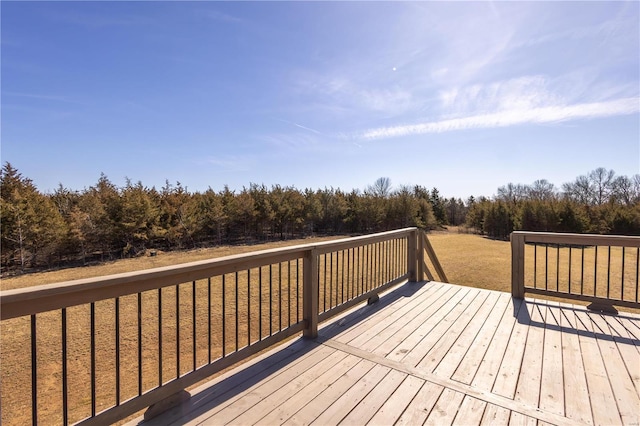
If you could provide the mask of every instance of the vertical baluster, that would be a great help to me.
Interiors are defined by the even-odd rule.
[[[292,326],[291,325],[291,263],[290,259],[287,263],[287,301],[288,323],[288,327]]]
[[[197,337],[196,322],[196,283],[195,279],[192,283],[192,339],[193,357],[192,361],[193,365],[193,369],[195,372],[197,365],[197,354],[196,335]]]
[[[273,284],[272,273],[272,264],[270,264],[269,267],[269,335],[271,336],[273,333],[272,329],[273,321],[273,312],[272,314],[273,309],[272,288]]]
[[[360,294],[364,294],[366,292],[366,288],[367,278],[366,280],[367,266],[368,260],[367,256],[366,245],[363,245],[362,248],[363,252],[362,253],[362,284]]]
[[[595,248],[594,257],[594,281],[593,296],[596,296],[597,277],[597,273],[598,253],[598,247],[596,244]]]
[[[607,298],[610,298],[610,282],[611,262],[611,246],[608,246],[608,250],[607,273]]]
[[[345,281],[345,250],[342,250],[342,261],[341,266],[342,264],[341,275],[341,303],[345,303],[345,298],[344,294],[345,286],[344,287]]]
[[[176,321],[176,378],[180,378],[180,327],[181,329],[180,322],[180,300],[179,283],[175,287],[176,296],[175,297],[175,311],[176,311],[175,315]]]
[[[583,295],[584,293],[584,246],[585,245],[581,246],[581,267],[580,286],[580,294]]]
[[[392,240],[392,258],[391,269],[392,277],[393,279],[397,278],[397,238]]]
[[[38,424],[37,395],[37,338],[36,315],[32,314],[30,317],[31,321],[31,379],[31,393],[32,423],[34,426]]]
[[[548,244],[545,244],[545,290],[548,290]]]
[[[222,334],[222,340],[221,344],[222,348],[222,359],[226,356],[226,301],[226,275],[222,274],[222,283],[221,312]]]
[[[620,300],[624,300],[624,292],[625,272],[625,248],[627,247],[622,247],[622,263],[621,268],[622,272],[621,275],[621,291]]]
[[[349,248],[351,249],[347,249],[347,263],[348,267],[347,272],[348,273],[347,278],[347,300],[350,300],[352,296],[353,292],[353,270],[351,262],[352,257],[351,254],[353,250],[353,248]]]
[[[537,288],[537,248],[538,244],[536,243],[533,244],[534,248],[534,268],[533,266],[534,274],[534,283],[533,287],[536,288]]]
[[[365,292],[368,292],[371,287],[371,259],[370,250],[371,252],[370,244],[366,244],[366,260],[365,264],[366,270],[366,288]]]
[[[262,267],[259,267],[258,271],[259,291],[259,311],[258,315],[259,319],[259,340],[262,340],[263,336],[262,321],[262,290],[263,292],[262,285]]]
[[[384,250],[385,256],[385,282],[387,282],[391,281],[389,274],[389,267],[390,251],[389,253],[390,245],[390,241],[388,240],[389,241],[385,241],[385,252]]]
[[[120,404],[120,325],[120,301],[118,296],[115,299],[115,389],[116,393],[115,397],[116,401],[116,406]]]
[[[158,354],[159,358],[158,365],[158,386],[162,386],[163,381],[162,379],[163,367],[162,336],[163,332],[162,323],[162,289],[158,287]]]
[[[299,266],[300,258],[296,259],[296,323],[299,323],[300,321],[299,317],[300,313],[300,281],[299,279],[300,275],[299,270]]]
[[[391,242],[391,253],[390,266],[390,270],[391,278],[394,279],[397,277],[396,272],[397,247],[397,239],[393,239]]]
[[[364,245],[363,248],[363,263],[362,267],[363,273],[363,278],[362,289],[361,294],[362,294],[366,293],[368,286],[368,245]]]
[[[333,252],[331,252],[330,255],[329,277],[329,309],[331,309],[333,305]]]
[[[357,274],[356,279],[355,293],[355,297],[358,297],[361,293],[362,286],[364,281],[363,280],[363,259],[364,255],[363,246],[357,246],[357,263],[356,270]]]
[[[571,279],[572,259],[572,245],[569,245],[569,249],[568,260],[569,264],[568,271],[568,293],[571,294]]]
[[[636,303],[638,303],[638,289],[639,285],[638,280],[640,278],[640,274],[638,273],[640,270],[640,248],[639,246],[636,250]]]
[[[237,352],[239,348],[239,311],[238,278],[238,273],[236,270],[235,275],[235,351]]]
[[[377,287],[378,287],[382,284],[383,280],[382,272],[382,252],[383,244],[384,243],[380,242],[376,244],[377,254],[377,263],[376,267],[377,273]]]
[[[248,269],[247,272],[247,346],[251,346],[251,311],[250,307],[251,307],[250,278],[250,269]]]
[[[94,417],[96,413],[96,368],[95,333],[95,302],[90,303],[90,367],[91,375],[90,373],[91,391],[91,417]]]
[[[212,298],[211,299],[212,293],[212,282],[210,276],[207,281],[207,300],[208,304],[207,311],[208,324],[207,328],[208,340],[208,363],[210,364],[212,361],[212,330],[211,326],[212,318],[212,312],[211,308]]]
[[[61,310],[62,317],[61,319],[62,343],[62,360],[62,398],[63,420],[63,425],[69,425],[68,414],[68,381],[67,358],[67,316],[66,307]]]
[[[556,292],[560,291],[559,290],[559,274],[560,254],[560,247],[559,243],[556,247]]]
[[[278,275],[279,273],[278,282],[279,287],[278,298],[278,331],[282,331],[282,262],[278,262]]]
[[[327,310],[326,306],[327,298],[327,285],[326,281],[327,275],[327,264],[326,257],[327,259],[327,255],[325,252],[324,257],[324,276],[322,281],[323,281],[324,294],[323,303],[323,312]]]
[[[137,295],[137,309],[138,319],[137,323],[138,333],[138,337],[137,341],[138,345],[137,349],[138,351],[138,395],[142,395],[142,340],[142,296],[140,292]]]
[[[370,284],[371,282],[370,290],[374,290],[378,285],[377,268],[377,262],[378,244],[374,242],[371,246],[371,251],[372,251],[371,255],[370,264],[371,275]]]

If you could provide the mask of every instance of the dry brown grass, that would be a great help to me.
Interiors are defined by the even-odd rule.
[[[149,256],[118,260],[96,265],[21,275],[2,279],[0,286],[1,290],[6,290],[94,277],[147,269],[221,257],[229,255],[238,254],[267,249],[332,240],[343,237],[317,237],[273,242],[261,244],[229,246],[221,246],[210,248],[170,252],[158,252],[157,256]]]
[[[193,283],[187,283],[163,289],[161,309],[164,329],[158,330],[158,291],[144,292],[142,296],[143,390],[155,387],[158,382],[160,332],[162,337],[162,374],[164,382],[193,369],[194,345],[196,365],[208,363],[210,347],[212,360],[221,356],[223,347],[228,354],[236,349],[235,329],[238,329],[238,347],[267,336],[301,317],[300,291],[295,287],[289,288],[283,283],[303,281],[296,275],[303,272],[293,262],[274,265],[262,268],[263,282],[261,292],[258,285],[259,268],[251,269],[249,281],[246,271],[238,274],[238,289],[236,293],[234,273],[226,275],[224,339],[222,324],[222,278],[212,278],[211,322],[208,318],[208,283],[205,279],[196,283],[194,307]],[[490,240],[477,235],[441,232],[428,236],[451,283],[510,292],[510,242]],[[2,424],[9,425],[30,423],[30,363],[29,318],[19,318],[0,323],[1,340]],[[157,267],[287,245],[326,240],[326,238],[261,245],[221,248],[161,254],[157,256],[119,261],[99,266],[62,270],[7,279],[2,282],[2,289],[16,288]],[[61,402],[61,312],[50,312],[38,316],[38,376],[40,401],[39,418],[41,424],[60,424],[63,417],[59,409]],[[89,306],[67,308],[69,392],[70,421],[77,421],[90,414],[90,341]],[[96,330],[97,412],[115,403],[115,301],[108,300],[95,303]],[[120,353],[122,368],[120,377],[121,401],[138,394],[138,373],[137,295],[120,298]],[[342,274],[342,261],[336,256],[328,265],[327,274],[334,273],[332,280],[335,290]],[[562,258],[558,269],[564,274],[569,261]],[[614,251],[612,265],[618,265],[622,255]],[[354,279],[347,277],[346,288],[354,285]],[[177,348],[176,329],[180,329],[180,344]],[[613,276],[610,281],[616,283],[621,282],[620,276]],[[176,290],[180,296],[180,305],[176,310]],[[195,346],[193,340],[194,310],[196,335]],[[322,259],[319,272],[324,276],[325,267]],[[211,325],[211,347],[208,341],[208,326]],[[324,303],[324,294],[321,288],[320,306]],[[333,297],[342,298],[342,288]],[[555,254],[549,268],[555,268]],[[180,354],[179,373],[175,368]],[[589,282],[588,271],[582,281]],[[527,248],[527,255],[531,258],[531,248]],[[275,314],[269,318],[271,308]],[[283,313],[278,315],[280,305]]]
[[[451,283],[493,290],[511,292],[511,255],[509,242],[492,240],[476,235],[450,232],[446,233],[440,232],[427,235],[448,278]]]

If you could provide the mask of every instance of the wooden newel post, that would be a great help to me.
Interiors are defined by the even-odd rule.
[[[511,263],[512,275],[512,295],[514,298],[523,299],[525,294],[524,283],[524,263],[525,235],[519,232],[511,232],[511,239],[512,261]]]
[[[424,231],[420,230],[417,233],[417,281],[425,281],[425,256],[424,258],[425,250],[424,244],[425,236]]]
[[[318,257],[316,249],[311,249],[305,252],[303,263],[303,318],[306,324],[303,333],[304,338],[316,338],[318,334]]]
[[[408,282],[417,282],[417,266],[418,262],[417,241],[418,234],[417,229],[410,232],[407,238],[407,262]]]

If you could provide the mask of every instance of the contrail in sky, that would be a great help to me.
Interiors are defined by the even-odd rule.
[[[365,139],[372,140],[421,134],[438,133],[460,130],[505,127],[530,123],[535,124],[559,122],[578,119],[590,119],[632,114],[640,112],[640,98],[624,98],[618,100],[562,106],[553,106],[541,107],[519,110],[508,110],[491,113],[475,115],[465,117],[428,122],[418,124],[393,126],[370,129],[357,135],[359,139]]]

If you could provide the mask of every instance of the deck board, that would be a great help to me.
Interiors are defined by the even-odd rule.
[[[424,385],[425,381],[416,377],[408,374],[400,385],[384,403],[367,424],[372,425],[388,425],[392,424],[399,419],[405,409]]]
[[[466,395],[453,422],[453,425],[465,426],[471,424],[478,424],[481,422],[487,403],[484,401]]]
[[[393,394],[408,375],[404,373],[392,369],[371,391],[347,416],[342,419],[341,424],[357,426],[367,423]]]
[[[373,362],[363,359],[353,368],[343,375],[330,387],[326,389],[314,399],[299,409],[296,413],[283,423],[287,425],[309,424],[325,411],[326,407],[332,404],[373,369],[377,365]]]
[[[365,350],[369,350],[374,353],[385,357],[393,351],[400,341],[404,339],[437,312],[442,306],[458,289],[452,288],[444,288],[445,291],[435,293],[432,300],[426,302],[421,308],[415,309],[416,314],[412,315],[407,315],[399,319],[388,327],[373,340],[360,346]]]
[[[348,355],[339,363],[328,369],[321,375],[298,392],[278,404],[275,409],[261,419],[259,423],[268,424],[282,424],[295,414],[301,407],[307,404],[336,382],[336,380],[356,366],[361,359],[352,355]]]
[[[585,410],[584,407],[589,407],[589,395],[583,362],[580,350],[580,343],[578,334],[573,332],[576,327],[576,321],[573,309],[561,309],[560,316],[561,326],[563,330],[562,337],[562,351],[565,403],[566,416],[572,418],[585,424],[592,425],[593,421],[591,410]]]
[[[337,424],[355,407],[362,401],[391,370],[391,368],[377,364],[372,368],[370,372],[357,382],[353,384],[349,390],[342,394],[339,398],[326,408],[327,409],[310,424],[314,425],[318,425]]]
[[[193,398],[143,425],[198,425],[220,424],[305,425],[358,424],[381,425],[448,424],[471,425],[487,424],[560,425],[597,424],[637,424],[640,410],[640,340],[640,315],[624,313],[616,317],[591,312],[580,306],[530,299],[516,300],[503,293],[432,282],[404,284],[382,297],[378,304],[357,307],[322,327],[317,340],[296,340],[271,350],[192,391]]]
[[[442,393],[436,404],[429,414],[428,418],[424,424],[430,426],[437,426],[445,424],[452,424],[460,406],[465,396],[464,394],[447,388]]]
[[[621,419],[617,409],[613,410],[610,407],[616,407],[615,398],[608,379],[606,369],[593,330],[592,322],[589,315],[583,311],[578,310],[575,312],[577,320],[576,327],[583,333],[580,333],[580,347],[589,390],[589,398],[595,424],[621,424]]]
[[[481,426],[499,425],[503,425],[508,424],[510,417],[511,413],[508,409],[495,405],[491,404],[487,404],[480,423]]]
[[[511,315],[510,303],[511,299],[508,294],[502,293],[499,297],[499,302],[495,305],[489,318],[482,324],[482,328],[478,333],[452,377],[453,379],[466,384],[471,384],[491,344],[493,351],[501,351],[493,345],[493,341],[497,341],[499,344],[504,343],[510,333],[510,328],[513,322]],[[494,339],[498,330],[502,333]]]
[[[484,305],[491,305],[490,301],[487,300],[489,295],[483,292],[479,292],[462,314],[455,318],[451,319],[451,323],[444,333],[436,339],[435,335],[431,336],[433,340],[433,344],[429,343],[431,348],[422,358],[416,366],[424,371],[431,372],[443,362],[446,355],[453,352],[451,349],[459,338],[463,336],[465,330],[479,311],[482,311]],[[452,365],[442,367],[446,371],[455,371],[457,364],[455,356],[448,360]],[[448,378],[451,374],[442,374]],[[428,346],[422,343],[421,346]]]
[[[543,364],[540,388],[541,388],[539,408],[556,413],[561,415],[565,415],[565,398],[563,372],[562,340],[559,313],[555,308],[556,302],[549,302],[546,307],[544,323],[544,330],[545,336],[543,350]],[[566,366],[570,371],[574,366]]]
[[[433,370],[434,373],[443,377],[451,377],[458,368],[468,352],[473,342],[483,325],[487,322],[489,315],[493,312],[500,297],[499,293],[490,293],[488,297],[464,329],[458,335],[454,343],[441,358]],[[495,310],[495,317],[499,319],[499,310]],[[421,367],[425,365],[423,360]]]
[[[513,398],[516,390],[518,378],[521,368],[523,358],[525,351],[529,330],[533,329],[535,333],[538,329],[535,327],[530,327],[531,316],[536,309],[535,304],[530,304],[520,309],[509,339],[506,350],[503,357],[493,385],[492,392],[507,398]],[[488,356],[499,356],[499,353],[489,353]]]

